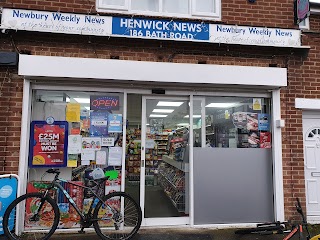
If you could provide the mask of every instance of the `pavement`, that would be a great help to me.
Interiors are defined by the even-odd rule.
[[[134,238],[131,240],[282,240],[289,233],[279,234],[264,235],[256,234],[242,234],[244,235],[235,234],[235,229],[225,229],[203,228],[156,228],[141,228]],[[55,233],[49,240],[100,240],[96,233],[91,231],[84,234],[82,234],[71,232],[63,232]],[[314,225],[309,228],[311,232],[311,236],[315,235],[320,233],[320,225]],[[0,240],[6,240],[6,238],[0,235]],[[299,239],[297,234],[293,239]]]
[[[132,240],[268,240],[281,240],[289,233],[279,234],[264,235],[258,234],[242,234],[244,235],[235,234],[235,229],[224,229],[202,228],[156,228],[141,228],[137,234]],[[82,234],[65,233],[55,234],[49,240],[75,240],[73,239],[82,240],[97,240],[101,239],[93,232]],[[319,228],[311,228],[312,235]],[[298,239],[298,234],[294,239]]]

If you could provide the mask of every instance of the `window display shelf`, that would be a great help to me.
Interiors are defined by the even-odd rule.
[[[170,194],[170,192],[164,191],[166,196],[170,199],[171,203],[175,206],[178,211],[182,213],[185,213],[185,205],[183,201],[184,197],[184,195],[179,197],[176,197],[176,201],[174,200]]]
[[[164,161],[174,167],[184,172],[189,172],[189,164],[187,163],[175,161],[172,157],[165,155],[162,156],[163,161]]]
[[[170,177],[169,179],[164,172],[160,171],[159,173],[160,175],[160,179],[162,179],[162,178],[168,182],[174,189],[180,191],[184,191],[184,184],[181,184],[182,180],[182,177],[180,177],[180,181],[178,181],[178,185],[176,184],[171,180],[170,181]]]

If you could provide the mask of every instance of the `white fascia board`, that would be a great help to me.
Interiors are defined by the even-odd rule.
[[[300,98],[296,98],[295,101],[295,108],[300,109],[305,109],[316,110],[320,109],[320,99],[314,99]]]
[[[245,85],[258,86],[267,86],[278,87],[287,86],[287,70],[283,68],[237,66],[223,65],[174,63],[152,62],[102,59],[59,57],[23,55],[19,56],[19,67],[18,74],[27,77],[71,78],[82,79],[103,79],[126,80],[143,81],[160,82],[193,83]]]

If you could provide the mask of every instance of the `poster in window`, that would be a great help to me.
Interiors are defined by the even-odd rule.
[[[66,120],[69,122],[80,122],[80,108],[82,106],[78,103],[68,103],[66,109]]]
[[[250,133],[249,131],[248,138],[249,148],[259,148],[260,142],[260,135],[258,134],[261,134],[257,131],[251,131]]]
[[[269,131],[270,127],[270,115],[268,114],[258,114],[258,130],[263,131]]]
[[[67,164],[67,157],[68,135],[68,121],[56,121],[50,125],[45,121],[34,121],[31,123],[30,140],[29,162],[29,166],[34,168],[39,167],[65,167]]]
[[[247,116],[247,130],[250,131],[257,131],[258,129],[258,114],[254,113],[248,113]]]
[[[122,114],[109,114],[108,119],[108,132],[111,133],[117,133],[122,132]]]
[[[271,133],[269,132],[260,132],[260,148],[271,148]]]
[[[90,113],[90,136],[108,136],[108,112],[104,111],[94,111]]]

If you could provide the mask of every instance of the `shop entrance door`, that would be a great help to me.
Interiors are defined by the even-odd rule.
[[[158,225],[178,225],[189,224],[189,120],[190,113],[189,98],[159,97],[145,96],[142,100],[142,122],[141,145],[141,180],[140,185],[141,189],[140,196],[140,200],[143,216],[143,225],[147,226]]]
[[[306,116],[304,113],[303,124],[304,146],[305,179],[306,183],[306,201],[307,215],[308,221],[318,223],[320,222],[320,190],[319,192],[320,184],[320,126],[319,124],[320,116]]]

